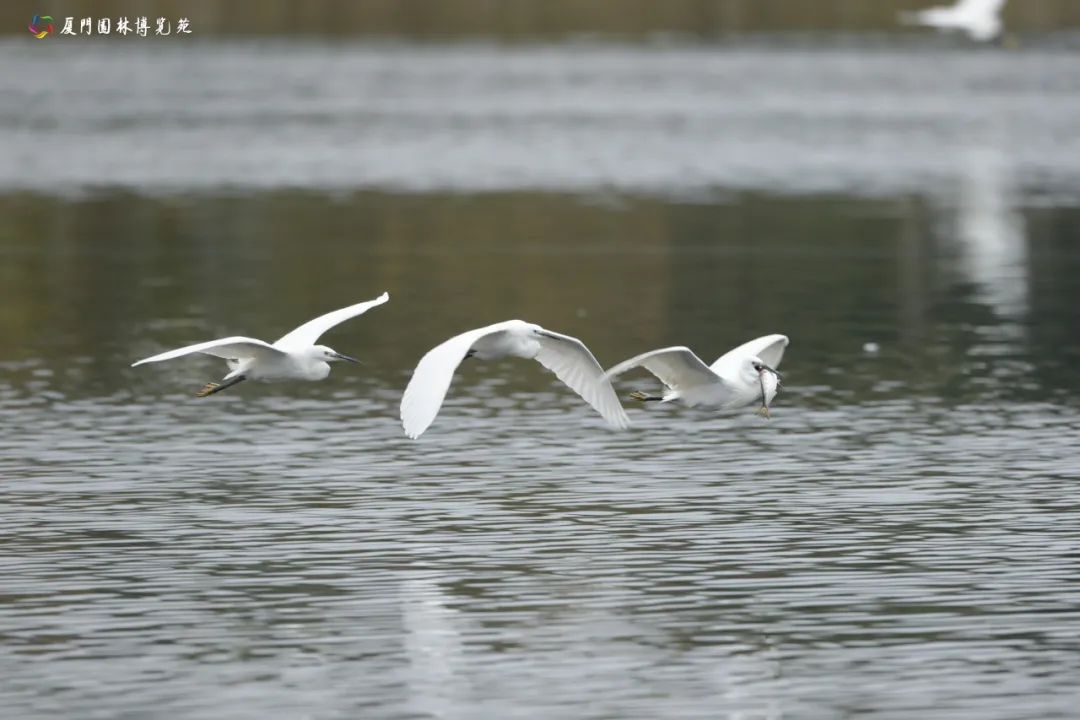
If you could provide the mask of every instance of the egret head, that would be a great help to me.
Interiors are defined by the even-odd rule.
[[[341,354],[326,346],[317,345],[312,347],[311,352],[316,359],[329,363],[339,361],[345,361],[353,363],[360,363],[357,359]]]
[[[778,380],[782,379],[781,374],[777,371],[763,362],[757,356],[751,356],[747,361],[750,369],[753,373],[755,378],[766,372],[772,373]]]

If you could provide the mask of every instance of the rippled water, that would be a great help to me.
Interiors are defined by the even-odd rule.
[[[1080,698],[1079,407],[1080,207],[1070,200],[1075,97],[1065,70],[1040,82],[1058,88],[1046,109],[1000,99],[1020,128],[1052,129],[1063,142],[1059,153],[986,141],[954,151],[931,186],[918,186],[925,153],[880,149],[893,163],[865,160],[882,182],[868,192],[806,194],[821,181],[838,188],[865,176],[851,155],[763,193],[723,183],[724,195],[629,194],[589,180],[586,193],[525,193],[535,180],[581,189],[557,162],[518,183],[473,164],[468,171],[417,152],[413,191],[428,183],[453,192],[390,194],[365,190],[392,163],[330,160],[352,173],[343,187],[305,170],[291,146],[268,154],[262,144],[299,135],[316,157],[326,139],[299,132],[290,92],[266,103],[263,134],[247,97],[211,101],[221,77],[206,75],[185,117],[176,107],[118,122],[141,96],[77,100],[70,115],[40,105],[4,106],[2,154],[23,157],[14,139],[33,124],[56,150],[116,142],[139,153],[141,133],[167,144],[188,133],[200,151],[166,165],[73,163],[0,164],[7,189],[0,210],[0,704],[11,717],[328,718],[1070,718]],[[421,353],[453,332],[514,315],[583,337],[605,365],[654,346],[688,344],[709,360],[749,337],[780,330],[792,337],[773,420],[675,408],[631,408],[633,429],[617,434],[539,368],[522,361],[464,366],[440,417],[418,443],[404,439],[395,420],[400,393]],[[315,385],[243,385],[203,401],[191,394],[223,370],[211,359],[129,369],[131,360],[185,342],[241,332],[272,339],[311,315],[388,290],[392,301],[326,336],[327,344],[364,360]],[[484,84],[515,67],[570,74],[572,55],[532,50],[489,66],[485,50],[387,49],[388,65],[439,67],[461,54],[460,84]],[[208,47],[200,56],[239,56],[254,89],[320,62],[384,63],[373,48],[284,51]],[[469,95],[456,111],[413,110],[440,143],[451,126],[479,139],[483,163],[533,121],[460,119],[500,115]],[[587,52],[583,84],[597,64],[635,89],[723,59],[694,53],[645,54]],[[623,164],[633,177],[674,178],[702,141],[694,132]],[[809,153],[817,141],[760,104],[746,112],[745,141],[755,118]],[[775,81],[807,58],[757,52],[730,57]],[[864,82],[835,88],[835,127],[858,127]],[[621,123],[613,113],[589,140],[598,155],[623,156]],[[417,104],[443,84],[407,72],[386,83]],[[130,70],[165,89],[178,58],[166,53]],[[1004,55],[952,53],[982,78],[1004,67]],[[388,159],[401,147],[334,119]],[[961,103],[939,107],[941,126],[965,127],[969,111]],[[565,139],[581,131],[571,113],[543,131]],[[397,115],[380,128],[399,127],[406,146],[422,135]],[[316,84],[313,103],[359,101]],[[848,67],[847,50],[813,59],[824,68]],[[468,195],[454,173],[500,191]],[[91,47],[86,64],[116,62],[110,49]],[[217,113],[232,108],[247,119],[215,129]],[[653,386],[637,375],[620,384],[620,393]],[[264,175],[271,157],[295,183]],[[768,103],[795,106],[781,82]],[[543,99],[558,107],[565,86]]]

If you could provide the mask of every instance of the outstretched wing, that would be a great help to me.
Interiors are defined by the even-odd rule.
[[[451,338],[427,352],[419,362],[405,391],[400,405],[400,415],[406,436],[414,439],[420,436],[430,425],[438,414],[457,368],[475,343],[482,338],[499,332],[512,325],[517,325],[520,321],[515,320],[495,324],[482,328],[471,330]]]
[[[389,298],[388,293],[384,292],[378,298],[333,311],[309,321],[298,327],[279,339],[274,343],[275,347],[288,351],[309,347],[315,344],[321,335],[333,327],[347,320],[360,315],[372,308],[387,302]]]
[[[281,357],[285,354],[280,350],[258,339],[239,336],[225,338],[191,345],[158,354],[133,363],[132,367],[147,363],[160,362],[195,353],[200,353],[226,359],[269,359]]]
[[[686,395],[687,391],[696,388],[709,388],[722,392],[728,391],[729,384],[713,372],[699,357],[686,347],[679,346],[660,349],[645,353],[623,362],[610,369],[603,376],[609,380],[636,367],[643,367],[660,379],[662,383],[672,390],[683,394],[685,400],[692,404],[692,394]]]
[[[535,359],[551,371],[563,382],[594,408],[612,426],[621,429],[628,427],[629,419],[617,397],[609,379],[605,378],[603,370],[593,355],[579,339],[543,329],[535,330],[540,342],[540,349]]]
[[[788,337],[781,334],[772,334],[753,339],[727,352],[712,364],[711,370],[719,375],[730,376],[736,373],[738,365],[741,361],[748,357],[756,356],[764,363],[774,369],[779,366],[785,350],[789,343]]]

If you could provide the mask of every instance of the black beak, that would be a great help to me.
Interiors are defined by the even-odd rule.
[[[783,376],[779,372],[772,368],[766,365],[762,364],[760,368],[759,373],[762,371],[768,371],[772,373],[776,376],[777,380],[781,380],[782,382]]]
[[[334,351],[333,356],[338,359],[345,361],[356,364],[361,364],[360,361],[352,357],[335,352]]]

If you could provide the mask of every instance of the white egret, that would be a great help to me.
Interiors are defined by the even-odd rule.
[[[958,0],[954,5],[934,7],[913,12],[902,13],[900,17],[903,23],[925,26],[947,31],[963,31],[973,40],[986,42],[993,39],[1001,33],[1003,25],[1001,18],[1001,12],[1007,0]]]
[[[779,384],[780,375],[774,368],[779,365],[789,341],[785,335],[773,334],[754,339],[726,353],[709,367],[698,356],[686,347],[669,347],[648,352],[618,364],[604,373],[604,379],[612,379],[636,367],[643,367],[657,377],[669,390],[662,395],[655,396],[640,392],[633,393],[630,397],[642,401],[681,402],[689,406],[703,406],[730,409],[738,408],[758,401],[762,403],[761,413],[768,418],[768,405],[775,395]]]
[[[620,429],[628,426],[629,421],[609,381],[603,378],[603,370],[589,350],[579,339],[550,331],[537,325],[518,320],[510,320],[466,332],[451,338],[427,352],[419,362],[404,393],[401,404],[401,419],[406,435],[414,439],[420,436],[430,425],[438,414],[457,368],[466,357],[488,360],[506,357],[518,357],[537,360],[586,401],[613,426]]]
[[[342,360],[354,363],[360,362],[322,345],[314,345],[320,336],[335,326],[389,300],[388,293],[384,292],[378,298],[333,311],[313,319],[291,331],[272,344],[254,338],[235,336],[191,345],[152,356],[133,363],[132,367],[148,363],[159,362],[197,353],[225,359],[230,369],[221,384],[210,382],[196,393],[196,397],[206,397],[248,379],[263,381],[280,381],[293,380],[316,381],[326,378],[330,371],[329,363]]]

